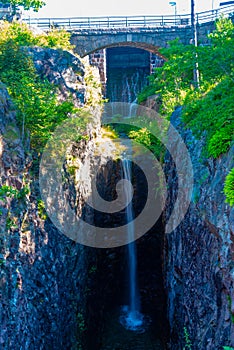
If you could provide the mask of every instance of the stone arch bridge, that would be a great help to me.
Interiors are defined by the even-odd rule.
[[[178,15],[162,16],[157,15],[145,16],[141,16],[87,17],[61,18],[30,18],[23,20],[27,23],[41,28],[47,30],[53,27],[62,28],[72,32],[72,42],[75,46],[76,52],[82,57],[101,49],[117,46],[131,46],[141,48],[156,53],[158,48],[167,46],[168,41],[178,38],[184,44],[189,44],[192,38],[191,15]],[[214,28],[215,20],[222,15],[233,18],[234,12],[234,5],[231,4],[217,9],[198,13],[193,17],[196,24],[198,36],[198,41],[202,44],[209,44],[207,36]]]
[[[101,79],[102,85],[105,86],[107,61],[106,54],[107,49],[119,47],[128,47],[140,49],[143,49],[150,52],[150,73],[152,73],[155,67],[161,66],[165,60],[159,52],[159,48],[166,47],[168,46],[168,42],[178,38],[181,43],[186,44],[192,44],[193,36],[191,25],[183,25],[177,26],[145,27],[105,28],[90,28],[77,30],[73,31],[71,39],[72,44],[75,45],[75,51],[82,57],[89,56],[89,60],[91,65],[98,67]],[[207,36],[214,28],[214,21],[197,25],[197,31],[199,43],[203,45],[209,45],[209,40]]]
[[[157,54],[159,48],[168,46],[168,42],[177,38],[184,44],[188,44],[191,43],[193,37],[192,30],[190,25],[184,25],[176,27],[152,27],[144,28],[129,27],[123,28],[95,29],[77,30],[72,33],[71,41],[75,46],[75,51],[82,57],[91,54],[96,51],[107,48],[122,46],[129,46],[144,49],[156,54]],[[214,22],[206,23],[197,26],[198,39],[200,43],[205,44],[209,43],[207,36],[214,28]]]
[[[25,20],[28,24],[37,26],[43,29],[47,30],[53,27],[60,28],[64,28],[72,33],[71,41],[75,46],[75,51],[82,57],[89,56],[90,63],[98,67],[100,72],[102,83],[105,84],[106,56],[105,52],[107,48],[120,47],[132,47],[146,50],[150,52],[150,72],[156,66],[161,64],[163,59],[160,55],[158,49],[162,47],[167,47],[169,41],[178,38],[181,43],[186,44],[192,43],[193,34],[191,23],[191,14],[187,15],[163,16],[143,16],[97,17],[51,18],[29,19]],[[194,21],[196,25],[199,45],[209,45],[209,40],[207,35],[214,30],[216,19],[222,15],[234,19],[234,5],[231,4],[214,10],[198,13],[194,16]]]

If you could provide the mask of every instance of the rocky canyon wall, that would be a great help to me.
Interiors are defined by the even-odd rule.
[[[224,346],[234,346],[234,272],[233,268],[234,250],[234,210],[226,203],[223,191],[224,181],[227,174],[233,166],[233,146],[227,154],[221,156],[217,159],[207,158],[203,155],[204,138],[196,141],[190,130],[186,129],[181,120],[180,115],[181,111],[179,107],[172,116],[171,122],[181,135],[189,151],[193,166],[194,176],[194,187],[192,199],[189,209],[184,219],[176,229],[165,237],[165,283],[168,299],[168,316],[171,330],[171,349],[178,350],[187,349],[202,350],[222,350]],[[178,186],[178,175],[169,154],[166,155],[165,170],[167,177],[169,194],[165,216],[165,220],[169,217],[177,196]],[[176,159],[186,165],[175,140],[170,140],[176,150]],[[178,211],[184,207],[182,202]]]
[[[1,327],[0,338],[0,348],[5,350],[32,349],[81,349],[86,329],[87,300],[92,283],[90,275],[95,264],[95,254],[93,250],[80,245],[61,234],[46,216],[39,194],[38,174],[32,166],[32,156],[30,150],[25,151],[16,121],[16,111],[5,87],[0,84],[0,183],[1,187],[0,204],[0,297],[1,301],[0,320]],[[91,94],[91,89],[85,81],[85,69],[83,63],[76,57],[67,52],[60,52],[49,49],[34,48],[29,50],[33,57],[36,69],[42,77],[47,77],[49,81],[58,85],[60,91],[59,98],[64,100],[68,95],[72,97],[77,106],[81,107],[85,105]],[[93,150],[94,145],[92,127],[87,129],[86,139],[80,143],[80,151],[83,155],[83,162],[87,161]],[[80,198],[84,199],[87,193],[87,189],[85,185],[80,188]],[[100,121],[97,116],[95,127],[95,136],[99,131]],[[98,100],[100,96],[100,89],[96,88],[92,95]]]

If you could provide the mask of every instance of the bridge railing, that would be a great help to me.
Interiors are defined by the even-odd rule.
[[[49,29],[53,27],[64,28],[68,30],[93,29],[123,28],[156,27],[167,27],[174,26],[178,27],[191,25],[191,17],[190,14],[178,15],[161,16],[157,15],[143,16],[128,16],[94,17],[84,17],[62,18],[28,18],[23,20],[30,25],[34,25],[43,29]],[[197,24],[201,24],[215,21],[218,18],[222,15],[226,17],[230,17],[234,16],[234,4],[217,9],[203,12],[196,14],[196,20]]]

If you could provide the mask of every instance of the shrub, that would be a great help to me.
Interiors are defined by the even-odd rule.
[[[41,41],[29,30],[27,26],[14,23],[10,24],[7,23],[3,25],[3,35],[0,40],[0,80],[6,85],[15,105],[17,109],[17,121],[20,128],[23,142],[27,138],[30,132],[31,145],[36,151],[41,151],[57,125],[70,116],[80,111],[74,105],[72,101],[59,102],[57,98],[56,87],[51,84],[46,80],[40,78],[35,69],[32,59],[22,45],[32,45]],[[50,42],[50,46],[63,44],[56,44],[57,36],[56,35],[54,42]],[[58,39],[62,42],[63,35]]]
[[[61,49],[66,50],[72,50],[73,46],[71,45],[70,40],[71,34],[64,29],[60,29],[52,28],[47,34],[46,32],[42,33],[34,33],[27,24],[23,23],[16,22],[10,23],[1,21],[0,24],[0,30],[1,34],[0,39],[0,45],[9,41],[10,40],[14,41],[14,43],[20,46],[37,46],[53,48]]]
[[[234,168],[232,168],[232,169],[227,176],[225,181],[224,188],[224,193],[226,197],[226,202],[230,204],[230,206],[234,206]]]
[[[234,65],[233,61],[234,51],[234,25],[231,20],[221,18],[216,24],[216,30],[208,36],[212,44],[207,47],[200,46],[196,48],[192,45],[182,45],[176,40],[171,42],[169,47],[160,50],[161,54],[167,59],[163,66],[155,69],[155,73],[150,78],[150,84],[139,96],[138,101],[141,102],[147,99],[148,96],[156,94],[161,102],[160,114],[168,119],[176,106],[183,105],[182,118],[188,128],[190,128],[196,137],[206,136],[206,142],[205,151],[208,156],[218,157],[221,154],[227,152],[234,138]],[[194,88],[193,77],[193,70],[195,66],[195,56],[198,63],[200,74],[200,89]]]

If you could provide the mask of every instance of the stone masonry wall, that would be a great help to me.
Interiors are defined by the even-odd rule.
[[[100,81],[102,85],[103,96],[104,94],[105,96],[106,88],[106,50],[104,49],[100,49],[102,50],[94,51],[96,52],[90,54],[89,57],[89,62],[91,66],[94,66],[98,68],[99,69]]]
[[[165,61],[162,57],[159,56],[154,54],[151,51],[150,56],[150,74],[153,74],[154,73],[154,69],[158,67],[161,67]]]
[[[152,28],[154,27],[131,28],[120,28],[94,29],[78,30],[74,31],[71,38],[71,42],[75,45],[75,51],[83,57],[92,53],[93,52],[105,47],[128,46],[136,47],[148,50],[154,53],[157,53],[159,47],[167,47],[169,41],[174,40],[177,38],[184,44],[190,44],[193,37],[191,27],[186,25],[182,25],[178,27],[167,26]],[[208,34],[214,30],[214,22],[199,25],[197,29],[198,35],[198,42],[201,44],[209,44]]]

